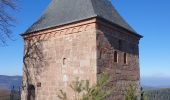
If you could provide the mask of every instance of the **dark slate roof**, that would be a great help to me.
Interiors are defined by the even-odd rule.
[[[51,4],[49,6],[45,12],[40,19],[31,26],[25,33],[26,34],[33,32],[38,31],[49,28],[62,25],[67,24],[74,22],[83,20],[95,17],[99,17],[104,19],[112,23],[120,26],[134,33],[136,33],[124,20],[118,13],[113,6],[109,0],[52,0]]]

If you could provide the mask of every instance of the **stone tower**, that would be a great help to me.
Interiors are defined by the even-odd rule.
[[[140,86],[139,81],[140,77],[139,64],[139,51],[138,47],[139,41],[142,36],[136,33],[123,19],[114,8],[109,0],[52,0],[50,5],[40,19],[36,22],[22,35],[24,39],[25,48],[24,53],[23,83],[22,84],[22,100],[59,100],[57,97],[60,89],[66,90],[71,100],[75,96],[71,91],[69,84],[77,77],[83,80],[90,80],[91,84],[95,84],[97,79],[97,75],[102,72],[108,72],[112,78],[111,82],[115,87],[116,93],[114,93],[110,100],[124,100],[124,90],[133,82],[137,87],[138,94],[140,91]]]

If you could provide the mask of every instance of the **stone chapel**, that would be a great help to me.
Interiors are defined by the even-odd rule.
[[[117,91],[113,95],[109,100],[124,100],[124,90],[128,87],[131,82],[135,83],[138,93],[140,93],[140,79],[139,56],[139,41],[142,37],[131,27],[128,24],[119,14],[113,6],[110,0],[52,0],[48,7],[38,21],[35,22],[27,31],[22,34],[24,41],[24,55],[23,59],[24,63],[23,72],[22,93],[21,100],[59,100],[58,97],[59,90],[62,89],[66,91],[71,100],[73,100],[74,95],[69,85],[77,77],[83,80],[89,80],[92,84],[96,83],[98,74],[105,72],[109,73],[111,77],[111,85],[112,83]]]

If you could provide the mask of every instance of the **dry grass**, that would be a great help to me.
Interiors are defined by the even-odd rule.
[[[4,89],[0,89],[0,96],[6,96],[10,94],[10,91]]]

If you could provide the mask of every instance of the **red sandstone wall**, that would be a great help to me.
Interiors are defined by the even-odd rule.
[[[74,95],[69,85],[76,77],[78,77],[83,80],[89,79],[94,84],[97,79],[97,73],[100,73],[106,70],[110,75],[112,77],[111,86],[115,86],[115,92],[110,100],[123,100],[124,96],[125,90],[131,82],[135,83],[139,90],[139,72],[138,45],[139,39],[135,36],[131,34],[114,27],[103,24],[97,22],[97,28],[96,25],[96,20],[91,20],[71,25],[64,26],[38,32],[24,37],[25,43],[25,51],[24,55],[29,55],[24,58],[23,81],[22,100],[27,100],[27,93],[28,84],[31,84],[35,86],[36,100],[58,100],[57,95],[59,94],[59,90],[62,89],[67,92],[68,96],[72,100]],[[114,63],[114,51],[118,51],[118,63]],[[125,51],[127,54],[127,64],[123,64],[123,54]],[[121,49],[119,45],[119,40],[122,40],[122,44]]]
[[[114,92],[112,97],[108,100],[124,100],[124,97],[126,89],[128,88],[130,84],[132,84],[136,85],[138,93],[140,92],[140,87],[139,83],[140,77],[139,63],[138,52],[138,38],[129,33],[122,33],[119,29],[109,28],[102,24],[98,24],[97,39],[97,66],[98,74],[102,72],[106,72],[109,73],[112,79],[110,83],[110,86],[114,86],[115,88],[115,92]],[[117,51],[118,55],[118,62],[114,62],[114,52]],[[127,62],[125,65],[124,60],[124,53],[127,53]],[[119,42],[121,39],[121,45],[120,42]]]
[[[35,86],[36,100],[58,100],[59,90],[61,89],[66,92],[70,100],[73,100],[74,96],[74,92],[73,91],[70,87],[71,82],[75,80],[78,78],[81,80],[90,80],[91,83],[96,83],[96,61],[97,57],[96,52],[96,35],[95,24],[90,22],[90,23],[82,25],[73,26],[68,28],[67,26],[64,27],[59,30],[60,29],[55,29],[51,31],[48,30],[44,32],[40,33],[35,33],[41,35],[31,36],[26,36],[25,41],[25,54],[26,54],[28,47],[29,42],[31,41],[31,47],[33,43],[37,44],[37,45],[30,48],[31,53],[29,54],[37,59],[39,54],[44,59],[38,60],[32,59],[32,57],[28,57],[25,61],[26,62],[26,66],[24,68],[26,72],[25,72],[24,73],[23,83],[26,87],[23,88],[22,95],[22,100],[28,100],[26,99],[27,93],[27,88],[28,88],[26,79],[27,80],[28,79],[28,84],[31,84]],[[37,51],[35,50],[36,46],[40,49]],[[28,72],[29,74],[28,78],[25,73]],[[27,66],[27,70],[26,69]]]

